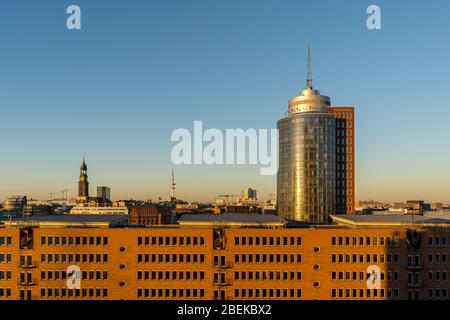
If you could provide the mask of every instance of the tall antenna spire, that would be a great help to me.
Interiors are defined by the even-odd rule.
[[[307,72],[306,87],[308,88],[312,88],[313,79],[312,78],[311,61],[310,49],[311,47],[310,42],[308,45],[308,57],[307,68]]]

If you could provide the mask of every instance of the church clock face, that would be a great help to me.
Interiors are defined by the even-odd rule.
[[[81,176],[80,179],[80,181],[84,181],[85,180],[84,176]]]

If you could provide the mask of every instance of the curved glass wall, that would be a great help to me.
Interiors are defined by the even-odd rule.
[[[279,130],[279,168],[277,180],[277,194],[278,210],[280,217],[291,220],[315,223],[323,223],[327,221],[328,215],[335,212],[335,195],[336,189],[335,174],[335,116],[327,113],[297,113],[279,120],[277,125]]]

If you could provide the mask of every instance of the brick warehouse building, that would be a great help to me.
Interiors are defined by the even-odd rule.
[[[132,206],[130,210],[129,224],[134,225],[152,225],[169,224],[171,221],[171,214],[168,208],[165,206],[154,204],[149,204],[141,206]]]
[[[428,217],[416,217],[412,226],[407,216],[333,216],[334,225],[308,226],[289,226],[284,220],[272,215],[188,215],[181,216],[177,225],[131,228],[126,226],[126,216],[58,216],[36,217],[34,221],[15,220],[5,221],[0,229],[0,299],[201,299],[277,299],[448,299],[449,282],[448,275],[448,262],[450,251],[450,219],[435,219]],[[68,289],[66,285],[66,270],[69,265],[78,265],[81,270],[81,289]],[[367,289],[367,267],[371,265],[380,266],[380,289]]]

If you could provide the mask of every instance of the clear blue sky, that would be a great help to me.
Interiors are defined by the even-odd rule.
[[[307,42],[312,42],[312,58],[315,86],[331,98],[334,105],[354,105],[356,109],[356,148],[357,198],[399,201],[412,198],[450,202],[450,59],[450,2],[446,0],[422,1],[334,1],[200,0],[166,1],[5,0],[0,2],[0,200],[11,194],[26,194],[30,197],[43,198],[66,187],[74,196],[82,154],[86,152],[92,192],[97,185],[110,185],[113,198],[149,198],[166,197],[169,192],[171,133],[175,128],[192,128],[193,120],[203,120],[205,127],[226,128],[276,128],[276,122],[287,109],[287,101],[304,87]],[[238,193],[245,185],[257,188],[260,199],[276,191],[276,178],[259,176],[259,166],[176,166],[177,195],[188,200],[210,200],[220,193]],[[66,30],[66,6],[77,3],[82,9],[82,31]],[[366,28],[366,9],[369,4],[378,4],[382,11],[382,30],[372,32]]]

